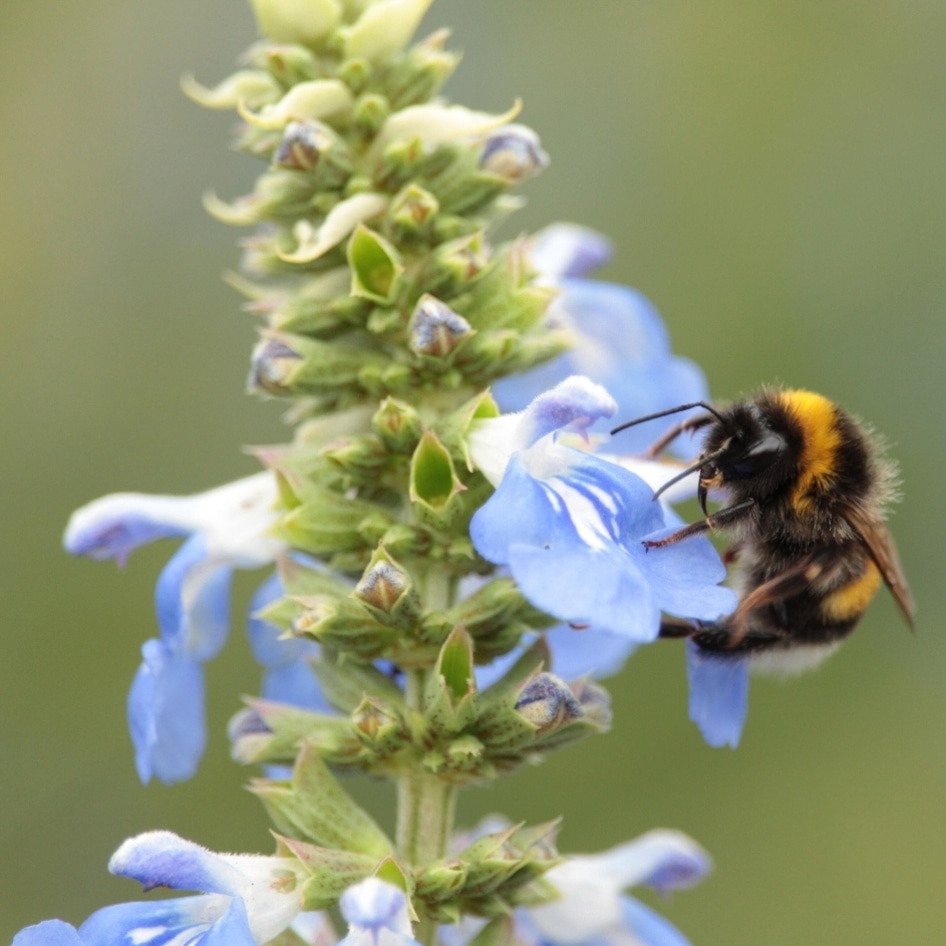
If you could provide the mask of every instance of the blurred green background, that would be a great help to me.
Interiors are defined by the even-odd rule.
[[[700,887],[659,906],[699,946],[819,943],[939,946],[946,941],[946,660],[943,501],[946,310],[946,4],[913,0],[765,0],[704,3],[679,0],[439,0],[426,23],[451,24],[466,59],[448,91],[467,105],[501,111],[518,95],[553,160],[515,225],[530,230],[557,219],[581,221],[613,236],[618,253],[606,276],[644,289],[663,311],[679,351],[700,360],[721,400],[774,380],[813,388],[838,400],[887,435],[903,468],[905,500],[892,525],[919,603],[918,633],[911,639],[883,594],[845,649],[817,673],[785,685],[755,681],[748,727],[738,752],[708,749],[687,720],[683,654],[674,644],[646,648],[613,683],[614,731],[461,801],[464,822],[496,809],[532,821],[564,814],[563,849],[598,850],[657,825],[684,828],[714,853],[717,873]],[[209,669],[210,751],[196,780],[176,787],[137,784],[124,719],[124,702],[142,641],[153,634],[152,587],[171,546],[142,550],[126,570],[66,557],[58,543],[71,509],[113,490],[194,492],[255,470],[239,445],[285,440],[279,405],[245,398],[242,389],[254,327],[219,274],[236,263],[238,235],[204,215],[199,194],[210,186],[227,199],[247,190],[258,167],[227,149],[232,118],[193,107],[177,90],[178,76],[192,69],[207,84],[224,76],[255,33],[248,9],[239,1],[4,0],[0,7],[0,235],[0,438],[0,529],[0,943],[24,925],[53,915],[78,923],[98,906],[138,897],[138,889],[105,873],[108,856],[128,834],[163,826],[219,850],[270,850],[266,819],[227,756],[224,722],[258,679],[238,625],[226,654]],[[355,789],[386,820],[392,807],[381,785]],[[240,577],[236,614],[261,576]]]

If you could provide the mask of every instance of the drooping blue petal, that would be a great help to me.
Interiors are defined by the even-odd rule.
[[[697,724],[706,742],[713,747],[729,746],[736,749],[740,739],[748,710],[749,670],[749,658],[743,655],[719,655],[702,649],[689,639],[686,643],[686,658],[689,683],[689,718]]]
[[[103,908],[92,915],[79,930],[84,946],[199,946],[255,946],[255,941],[250,931],[244,906],[240,899],[211,894],[207,895],[156,901],[121,904]]]
[[[201,534],[195,534],[184,543],[172,557],[162,571],[156,586],[155,599],[156,612],[163,639],[176,642],[196,659],[206,661],[216,656],[226,641],[229,627],[229,599],[232,569],[208,558],[206,540]]]
[[[668,921],[657,913],[633,898],[625,896],[622,900],[622,909],[625,926],[642,946],[691,946],[690,941],[685,937]]]
[[[48,920],[23,929],[14,936],[12,946],[87,946],[73,926],[60,920]]]
[[[206,746],[206,728],[204,702],[204,672],[202,666],[189,655],[169,646],[162,640],[152,639],[142,646],[143,662],[136,675],[129,693],[127,707],[129,726],[135,750],[136,769],[142,782],[146,784],[154,776],[167,784],[191,778],[195,771]]]
[[[229,620],[229,594],[233,568],[255,568],[274,561],[285,549],[285,543],[269,534],[278,515],[276,477],[270,470],[197,494],[186,496],[158,496],[134,493],[113,494],[91,503],[73,513],[63,539],[68,551],[98,559],[116,558],[122,564],[137,546],[166,537],[189,536],[161,573],[154,596],[162,643],[150,642],[129,696],[129,715],[139,774],[146,782],[153,774],[169,782],[192,776],[205,743],[203,716],[203,676],[198,664],[214,658],[226,642]]]

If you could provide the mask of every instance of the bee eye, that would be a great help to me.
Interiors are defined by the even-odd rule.
[[[746,478],[761,472],[773,464],[784,449],[785,443],[782,438],[774,434],[770,434],[758,442],[742,456],[728,464],[727,474],[732,478]]]

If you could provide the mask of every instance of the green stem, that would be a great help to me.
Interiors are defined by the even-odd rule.
[[[457,789],[423,768],[419,755],[409,770],[399,777],[397,785],[397,810],[396,843],[399,857],[414,867],[426,865],[444,857],[454,825]],[[418,712],[422,711],[424,690],[430,670],[415,669],[408,671],[406,696],[409,707]],[[422,915],[413,935],[424,946],[434,946],[437,940],[437,922]]]

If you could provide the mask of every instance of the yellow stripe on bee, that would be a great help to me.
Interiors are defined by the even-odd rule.
[[[822,395],[803,390],[787,390],[780,393],[781,402],[798,421],[803,435],[803,445],[799,468],[798,480],[792,494],[792,502],[799,511],[804,511],[810,503],[810,494],[828,485],[835,475],[837,451],[843,439],[836,423],[836,412],[833,403]]]
[[[872,560],[868,560],[863,575],[829,594],[821,602],[821,611],[824,617],[832,621],[841,622],[860,616],[872,599],[879,588],[881,577],[879,570]]]

